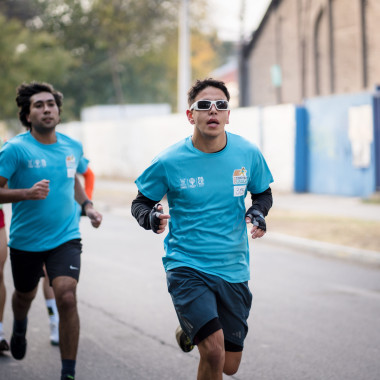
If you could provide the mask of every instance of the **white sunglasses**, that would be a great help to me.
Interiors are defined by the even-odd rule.
[[[190,110],[199,110],[197,111],[210,110],[213,104],[214,106],[215,104],[216,109],[220,111],[230,110],[229,109],[229,104],[227,100],[214,100],[216,101],[208,100],[200,100],[195,102],[190,106]]]

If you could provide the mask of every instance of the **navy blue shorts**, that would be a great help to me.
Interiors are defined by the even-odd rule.
[[[182,328],[194,343],[194,338],[199,330],[207,323],[216,318],[220,321],[223,330],[225,341],[229,342],[235,345],[243,347],[245,338],[248,331],[248,326],[247,322],[252,302],[252,295],[248,286],[248,282],[236,283],[230,283],[217,276],[204,273],[188,267],[181,267],[166,271],[168,290],[172,298],[177,315]]]
[[[18,250],[10,247],[10,255],[13,278],[15,289],[21,292],[29,292],[36,288],[40,279],[44,275],[43,268],[44,263],[51,283],[53,279],[59,276],[68,276],[73,278],[79,280],[80,269],[81,261],[80,257],[82,249],[81,239],[73,239],[53,249],[40,252],[33,252]]]

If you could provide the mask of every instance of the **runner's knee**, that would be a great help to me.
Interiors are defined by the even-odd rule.
[[[207,361],[211,367],[218,367],[223,366],[224,361],[225,357],[224,344],[222,329],[209,336],[203,340],[198,344],[198,348],[201,356],[203,360]]]
[[[17,290],[14,291],[13,297],[16,301],[24,303],[29,303],[33,301],[35,297],[37,292],[37,288],[29,292],[21,292]]]

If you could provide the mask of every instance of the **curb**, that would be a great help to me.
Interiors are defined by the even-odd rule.
[[[279,233],[269,232],[266,236],[266,242],[279,245],[305,250],[318,255],[322,256],[348,260],[361,263],[370,264],[377,266],[380,266],[380,252],[355,248],[341,245],[318,241],[305,238],[297,237]]]

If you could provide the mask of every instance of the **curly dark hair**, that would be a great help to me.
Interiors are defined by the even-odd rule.
[[[20,85],[17,89],[17,93],[16,102],[19,108],[19,119],[26,128],[31,129],[32,126],[30,122],[28,122],[27,117],[30,112],[30,98],[34,95],[41,92],[48,92],[52,94],[58,107],[60,114],[63,101],[63,96],[60,92],[55,90],[51,84],[47,83],[31,82],[30,84],[24,83]]]
[[[207,78],[203,80],[198,79],[190,89],[188,92],[188,105],[190,106],[194,103],[195,99],[199,93],[203,90],[208,87],[214,87],[219,89],[223,91],[226,96],[228,101],[230,100],[230,95],[228,90],[224,82],[222,81],[216,80],[212,78]]]

